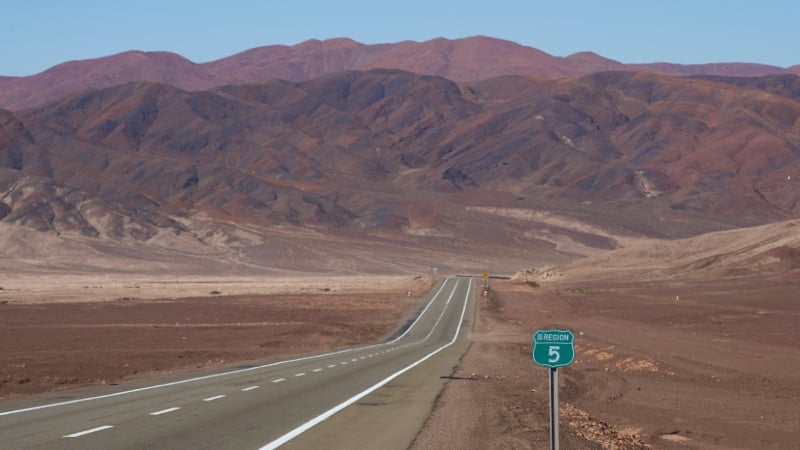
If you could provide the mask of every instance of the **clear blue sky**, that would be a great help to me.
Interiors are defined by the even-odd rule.
[[[508,39],[561,57],[579,51],[591,51],[625,63],[666,61],[685,64],[712,62],[754,62],[785,67],[800,63],[800,0],[586,0],[438,1],[434,0],[374,1],[348,0],[315,1],[229,0],[225,1],[141,0],[22,0],[5,2],[0,9],[0,75],[30,75],[65,61],[99,57],[134,49],[147,51],[164,50],[178,53],[196,62],[206,62],[258,46],[276,44],[295,44],[311,38],[349,37],[365,44],[411,40],[422,41],[437,37],[455,38],[482,35]]]

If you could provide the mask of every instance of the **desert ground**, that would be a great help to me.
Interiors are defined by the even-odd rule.
[[[81,275],[45,276],[4,274],[0,288],[0,400],[94,384],[118,383],[129,378],[205,369],[353,345],[385,338],[401,324],[433,283],[430,277],[320,277],[300,279],[208,278],[161,279],[157,277],[115,275],[111,277]]]
[[[482,304],[471,348],[437,403],[437,408],[413,448],[503,448],[526,449],[548,448],[548,370],[531,361],[531,336],[537,328],[572,329],[576,335],[576,361],[560,371],[562,448],[609,449],[672,448],[732,449],[795,448],[800,430],[800,351],[798,347],[800,310],[797,298],[800,280],[779,279],[763,280],[673,282],[640,284],[622,279],[587,284],[555,283],[534,288],[523,281],[494,281],[491,298]]]
[[[491,280],[490,296],[481,298],[470,349],[451,375],[413,449],[548,448],[548,370],[531,361],[532,333],[539,328],[572,329],[576,336],[574,364],[560,370],[561,445],[571,449],[795,449],[800,431],[800,328],[799,225],[797,220],[768,226],[717,233],[676,241],[635,242],[619,250],[596,254],[561,266],[522,269],[510,280]],[[82,386],[124,382],[128,379],[194,371],[324,350],[387,338],[414,313],[423,294],[438,280],[432,276],[188,277],[14,273],[5,272],[0,281],[0,401]]]
[[[643,243],[576,261],[555,269],[523,270],[511,281],[492,281],[491,295],[481,305],[471,347],[438,400],[435,411],[414,444],[415,449],[454,448],[480,449],[487,448],[539,449],[549,446],[548,369],[532,362],[532,333],[543,328],[571,329],[575,334],[575,363],[560,370],[561,448],[600,449],[781,449],[796,448],[800,427],[800,344],[800,301],[800,258],[797,220],[766,226],[705,235],[684,240]]]

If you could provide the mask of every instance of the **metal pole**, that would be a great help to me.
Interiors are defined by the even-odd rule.
[[[557,368],[553,367],[550,370],[550,418],[551,450],[559,450],[559,432],[558,427],[559,417],[558,394],[558,377]]]

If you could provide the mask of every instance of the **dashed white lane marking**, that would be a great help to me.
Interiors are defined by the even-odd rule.
[[[154,416],[156,416],[176,411],[182,408],[178,407],[173,407],[171,408],[165,409],[163,410],[150,413],[149,415]]]
[[[330,353],[327,353],[271,363],[228,372],[224,372],[160,384],[109,394],[83,398],[44,405],[34,406],[30,408],[26,408],[0,412],[0,417],[9,415],[29,412],[47,408],[52,408],[125,395],[135,394],[135,393],[157,389],[204,380],[257,370],[260,370],[279,365],[319,358],[326,356],[339,355],[357,350],[361,350],[378,347],[385,345],[390,345],[403,339],[416,326],[420,319],[425,316],[425,312],[431,307],[447,285],[450,279],[446,279],[437,290],[411,325],[404,333],[385,344],[372,344],[365,347],[350,348]]]
[[[329,367],[327,368],[335,368],[336,366],[336,364],[332,364],[327,366]]]
[[[346,361],[344,361],[339,364],[343,365],[347,365],[349,363]]]
[[[311,371],[317,373],[322,371],[324,369],[318,368],[314,369]]]
[[[101,431],[115,427],[111,425],[104,425],[106,426],[102,426],[87,430],[72,434],[63,436],[65,438],[73,438]]]
[[[260,386],[249,386],[251,387],[243,388],[242,387],[241,391],[245,392],[253,390],[260,388]]]
[[[359,361],[358,360],[358,358],[354,358],[350,361],[355,362]]]
[[[306,375],[306,373],[302,372],[304,373],[298,373],[293,376],[295,377],[301,377]]]
[[[364,356],[362,356],[358,359],[363,360],[367,358]]]
[[[278,378],[280,379],[276,379],[271,382],[273,383],[279,383],[285,381],[285,378]]]
[[[214,401],[223,398],[227,396],[225,395],[218,395],[216,396],[215,396],[203,399],[203,401],[208,402]]]
[[[384,345],[390,345],[401,340],[414,328],[425,313],[435,302],[450,280],[448,279],[442,283],[437,291],[428,302],[426,306],[411,325],[405,332],[390,342],[385,344],[373,344],[365,347],[346,349],[334,352],[304,357],[271,363],[228,372],[219,373],[187,379],[169,383],[155,385],[98,396],[77,399],[61,402],[36,406],[22,409],[0,412],[0,417],[8,415],[24,413],[42,409],[58,407],[97,400],[133,394],[145,391],[159,389],[189,383],[237,374],[246,372],[259,370],[289,363],[309,360],[327,356],[337,355],[361,349],[380,347]]]

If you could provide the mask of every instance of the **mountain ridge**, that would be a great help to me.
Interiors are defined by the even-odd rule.
[[[68,93],[89,88],[102,88],[133,81],[157,81],[188,90],[203,90],[227,84],[247,84],[277,78],[289,81],[307,81],[322,75],[347,70],[368,70],[378,68],[398,69],[428,75],[437,75],[459,82],[468,82],[506,75],[541,75],[554,78],[581,76],[600,71],[619,70],[642,71],[681,76],[698,75],[757,76],[798,73],[797,65],[787,69],[752,63],[723,63],[692,65],[664,63],[642,64],[623,64],[590,52],[580,52],[564,57],[557,57],[537,49],[505,40],[480,36],[458,39],[438,38],[422,42],[410,41],[381,44],[362,44],[347,38],[321,40],[311,39],[295,45],[274,45],[257,47],[209,62],[195,63],[176,53],[128,51],[114,55],[86,60],[65,62],[37,74],[25,77],[0,77],[0,108],[15,110],[30,108]]]
[[[401,209],[389,215],[377,213],[386,207],[369,192],[380,192],[402,205],[414,192],[451,196],[470,195],[552,201],[606,204],[648,202],[670,214],[705,213],[753,224],[770,217],[779,220],[798,212],[797,192],[786,182],[798,169],[797,121],[800,114],[796,89],[782,90],[784,79],[677,78],[644,73],[608,72],[567,79],[505,77],[461,84],[443,78],[387,69],[333,73],[301,83],[274,81],[191,92],[160,83],[141,82],[76,93],[24,113],[2,113],[0,160],[7,168],[49,178],[76,189],[98,193],[111,202],[131,202],[134,206],[198,212],[243,220],[365,229],[368,223],[408,227],[415,219]]]

